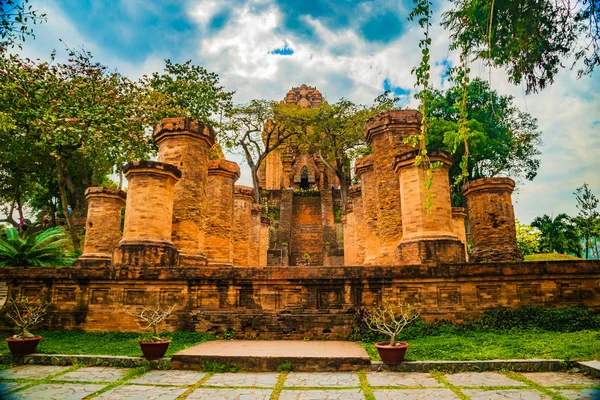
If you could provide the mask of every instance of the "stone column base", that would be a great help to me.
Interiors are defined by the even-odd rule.
[[[155,242],[131,241],[133,242],[118,243],[114,250],[112,260],[114,266],[125,267],[131,266],[144,267],[164,266],[167,267],[179,266],[179,253],[172,242]]]
[[[84,254],[79,257],[74,264],[75,267],[103,267],[101,266],[109,267],[111,264],[111,258],[112,258],[111,254],[99,253],[90,253],[88,254]]]
[[[201,254],[195,255],[191,254],[179,253],[179,266],[183,267],[187,267],[206,266],[209,264],[206,256]]]
[[[471,253],[469,257],[469,261],[474,263],[485,262],[509,262],[522,261],[523,257],[520,251],[516,249],[506,246],[506,248],[501,251],[497,249],[483,248],[472,247]]]
[[[395,260],[397,265],[433,264],[456,263],[465,263],[465,252],[463,243],[459,240],[454,238],[421,238],[423,239],[402,240],[396,249]]]

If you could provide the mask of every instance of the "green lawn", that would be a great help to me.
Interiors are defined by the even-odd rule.
[[[485,332],[447,333],[416,338],[409,340],[410,346],[406,355],[406,360],[465,360],[550,358],[583,360],[600,359],[600,332],[587,330],[569,333],[524,331],[497,333]],[[35,331],[45,337],[38,347],[38,352],[49,354],[80,354],[126,356],[141,356],[136,333],[87,333],[75,331],[61,331],[55,332]],[[188,332],[180,332],[168,335],[172,340],[167,356],[183,349],[216,338],[212,335]],[[362,343],[374,360],[379,360],[376,349],[369,343]],[[0,353],[4,355],[9,353],[6,343],[3,339],[0,343]]]
[[[142,356],[138,340],[140,336],[138,333],[102,332],[89,333],[78,331],[45,331],[37,330],[33,333],[44,336],[37,349],[37,353],[56,354],[68,354],[73,355],[78,354],[124,356]],[[172,340],[166,355],[167,356],[184,349],[206,341],[215,339],[214,335],[192,332],[163,333],[161,336]],[[1,335],[0,354],[5,355],[9,354],[8,347],[4,339],[10,335]]]
[[[600,331],[581,331],[568,333],[556,332],[522,332],[501,333],[479,332],[456,334],[446,334],[416,338],[409,341],[410,346],[406,355],[406,361],[429,360],[479,360],[502,359],[529,359],[534,358],[551,359],[549,358],[580,360],[600,360]],[[373,360],[380,360],[374,345],[369,343],[361,343]]]
[[[565,254],[551,253],[542,253],[529,255],[524,256],[524,261],[553,261],[574,260],[582,260],[584,259],[573,256]]]

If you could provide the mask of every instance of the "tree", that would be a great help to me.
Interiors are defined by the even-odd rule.
[[[363,131],[366,121],[373,116],[393,108],[398,99],[389,97],[387,92],[375,98],[375,104],[371,106],[358,105],[346,99],[342,99],[334,104],[322,104],[313,115],[313,119],[310,123],[310,128],[300,140],[309,147],[310,151],[316,152],[325,165],[336,175],[340,183],[341,195],[343,206],[347,201],[347,194],[351,179],[351,163],[354,159],[368,151],[368,146],[365,140]]]
[[[574,193],[577,202],[576,206],[579,211],[579,215],[573,219],[580,232],[585,242],[585,258],[589,260],[589,251],[592,246],[592,239],[600,236],[600,231],[597,229],[600,225],[600,214],[597,209],[599,201],[591,191],[587,183],[584,183],[581,187],[577,188]]]
[[[241,148],[244,156],[251,170],[253,185],[255,192],[255,203],[260,203],[260,193],[258,179],[258,169],[269,154],[291,138],[301,133],[306,132],[313,118],[314,109],[304,108],[294,104],[284,104],[273,101],[261,100],[252,100],[249,104],[235,106],[228,114],[220,133],[221,143],[230,150],[234,151]]]
[[[541,234],[539,250],[542,252],[556,252],[562,254],[574,254],[579,257],[581,256],[581,247],[579,235],[576,227],[568,215],[562,213],[553,218],[545,214],[541,217],[536,217],[531,224],[531,226],[539,229]]]
[[[596,0],[557,1],[551,0],[452,0],[455,8],[443,14],[442,26],[450,29],[452,43],[451,47],[466,49],[477,58],[486,61],[488,65],[506,68],[511,82],[519,84],[524,80],[527,93],[538,91],[553,83],[555,76],[565,60],[570,56],[575,57],[571,69],[580,61],[584,64],[578,68],[578,76],[589,75],[600,62],[600,2]]]
[[[68,266],[72,265],[76,258],[68,254],[68,240],[62,227],[55,227],[29,235],[24,238],[20,237],[18,231],[14,228],[9,228],[6,233],[6,239],[0,237],[0,266]]]
[[[516,226],[517,244],[519,248],[524,256],[539,253],[540,241],[541,233],[530,225],[526,224],[522,224],[516,219]]]
[[[537,127],[537,121],[530,114],[521,111],[514,105],[512,96],[504,96],[489,88],[488,83],[480,79],[475,79],[467,85],[466,105],[467,119],[467,138],[469,147],[468,180],[504,174],[509,175],[517,179],[521,178],[533,180],[541,163],[537,156],[541,154],[538,148],[541,144],[541,133]],[[460,110],[463,94],[460,86],[454,86],[445,91],[434,90],[432,94],[431,109],[432,118],[428,138],[428,149],[442,149],[454,154],[455,161],[450,171],[452,181],[456,182],[462,173],[461,161],[465,152],[465,145],[459,129]],[[453,199],[460,198],[460,188],[455,186],[453,190]]]
[[[33,29],[27,25],[32,21],[34,25],[42,22],[46,20],[46,14],[41,14],[30,5],[28,6],[29,0],[2,0],[0,3],[0,48],[14,45],[17,41],[25,41],[26,37],[33,36]]]
[[[167,105],[174,109],[184,110],[184,113],[177,116],[187,115],[193,119],[198,119],[217,127],[221,124],[223,117],[232,109],[232,97],[235,92],[226,92],[223,87],[219,85],[219,78],[217,74],[209,72],[201,66],[194,65],[190,60],[182,64],[174,63],[168,58],[165,62],[164,73],[153,72],[151,76],[143,76],[142,81],[150,87],[168,98]],[[171,116],[173,110],[169,110],[166,114],[157,116],[161,118]]]

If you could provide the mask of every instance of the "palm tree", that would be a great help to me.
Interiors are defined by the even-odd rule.
[[[7,266],[68,266],[72,265],[76,258],[68,254],[67,250],[70,243],[62,227],[55,227],[29,235],[23,238],[20,237],[18,232],[15,228],[11,228],[6,231],[6,238],[0,238],[0,267]]]
[[[541,233],[540,244],[539,250],[542,252],[556,252],[562,254],[574,254],[579,257],[581,256],[581,245],[578,231],[572,220],[568,215],[562,213],[553,218],[545,214],[541,217],[536,217],[530,225],[539,229]]]

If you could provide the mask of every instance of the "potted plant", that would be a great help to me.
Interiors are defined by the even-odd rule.
[[[156,308],[141,307],[136,313],[130,313],[126,311],[128,314],[136,318],[138,323],[143,330],[152,329],[152,332],[141,338],[139,342],[144,358],[150,361],[162,358],[166,352],[171,341],[160,337],[157,328],[157,326],[171,315],[176,305],[166,309],[161,307],[160,303],[158,303]]]
[[[364,321],[371,330],[391,337],[389,341],[374,343],[382,360],[385,364],[394,365],[401,363],[404,359],[409,344],[405,342],[397,342],[397,337],[405,327],[419,317],[419,313],[414,307],[409,304],[401,304],[395,305],[387,302],[382,305],[365,312]]]
[[[5,315],[17,326],[17,334],[11,337],[5,339],[11,352],[14,357],[23,356],[34,353],[42,336],[34,336],[29,330],[34,326],[41,322],[52,302],[43,302],[36,300],[34,296],[25,296],[19,295],[8,300],[8,309]]]

